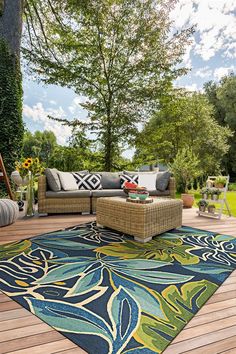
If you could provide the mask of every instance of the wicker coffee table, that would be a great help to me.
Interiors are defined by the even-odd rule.
[[[97,202],[97,212],[96,217],[98,225],[107,227],[134,236],[134,240],[144,243],[150,241],[153,236],[157,235],[169,230],[182,226],[182,211],[183,205],[181,200],[158,198],[154,199],[153,203],[147,204],[140,204],[130,203],[126,201],[126,198],[118,197],[107,197],[105,198],[99,198]]]

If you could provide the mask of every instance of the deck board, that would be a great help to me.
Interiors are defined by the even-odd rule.
[[[170,346],[165,350],[163,354],[179,354],[183,353],[188,354],[214,354],[218,353],[227,354],[236,354],[236,272],[235,270],[174,340]],[[8,353],[11,354],[39,354],[43,353],[74,354],[85,354],[85,352],[70,341],[12,300],[0,292],[0,354]],[[38,217],[26,219],[22,217],[14,224],[0,229],[0,244],[17,241],[44,233],[50,232],[93,220],[96,216],[86,215],[78,215],[58,215],[38,218]],[[236,218],[230,217],[225,217],[221,220],[217,220],[208,218],[198,217],[195,209],[185,209],[183,215],[183,225],[190,226],[205,230],[209,230],[225,234],[231,235],[236,237]]]

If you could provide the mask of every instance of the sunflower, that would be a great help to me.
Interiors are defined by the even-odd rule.
[[[33,161],[33,159],[32,158],[28,158],[28,160],[27,158],[25,162],[29,163],[30,165]]]
[[[39,159],[37,158],[35,158],[35,162],[38,164],[39,163]]]
[[[22,165],[22,167],[28,169],[30,166],[30,162],[29,164],[26,160]]]

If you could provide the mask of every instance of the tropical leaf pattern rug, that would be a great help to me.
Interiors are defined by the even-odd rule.
[[[0,246],[0,289],[6,294],[84,349],[89,353],[110,354],[122,353],[137,354],[161,353],[214,292],[236,267],[236,238],[192,228],[184,227],[164,233],[145,244],[134,242],[133,238],[108,229],[100,229],[92,222],[64,230],[38,236],[31,239]]]

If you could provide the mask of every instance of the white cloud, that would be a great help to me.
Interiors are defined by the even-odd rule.
[[[232,65],[229,67],[221,67],[217,68],[214,70],[214,74],[213,74],[216,79],[219,80],[224,76],[225,76],[231,73],[232,72],[234,72],[236,68],[236,67]]]
[[[57,102],[54,100],[50,100],[49,103],[53,105],[57,105]]]
[[[52,108],[45,109],[42,103],[38,102],[37,104],[32,107],[29,107],[31,106],[25,104],[23,108],[23,115],[30,120],[31,120],[36,123],[38,123],[42,126],[42,130],[48,130],[54,132],[55,135],[59,144],[66,145],[67,142],[69,137],[70,137],[72,132],[70,127],[62,125],[61,123],[52,120],[48,118],[48,115],[59,118],[65,118],[65,113],[61,106],[57,109],[50,109]]]
[[[199,90],[196,83],[192,83],[194,84],[186,85],[185,84],[184,88],[189,91],[199,91]]]
[[[208,67],[210,66],[207,66],[199,69],[195,72],[195,76],[199,77],[204,78],[210,77],[212,74],[212,70]]]
[[[222,56],[225,57],[236,58],[236,0],[180,0],[177,4],[175,8],[171,13],[171,19],[175,21],[175,28],[180,29],[194,25],[196,25],[195,43],[193,45],[193,52],[201,56],[202,59],[206,61],[213,57],[223,49]]]
[[[68,107],[69,111],[73,114],[77,114],[82,111],[83,111],[82,107],[80,105],[81,103],[85,103],[87,99],[85,96],[76,96],[73,100],[71,106]]]

